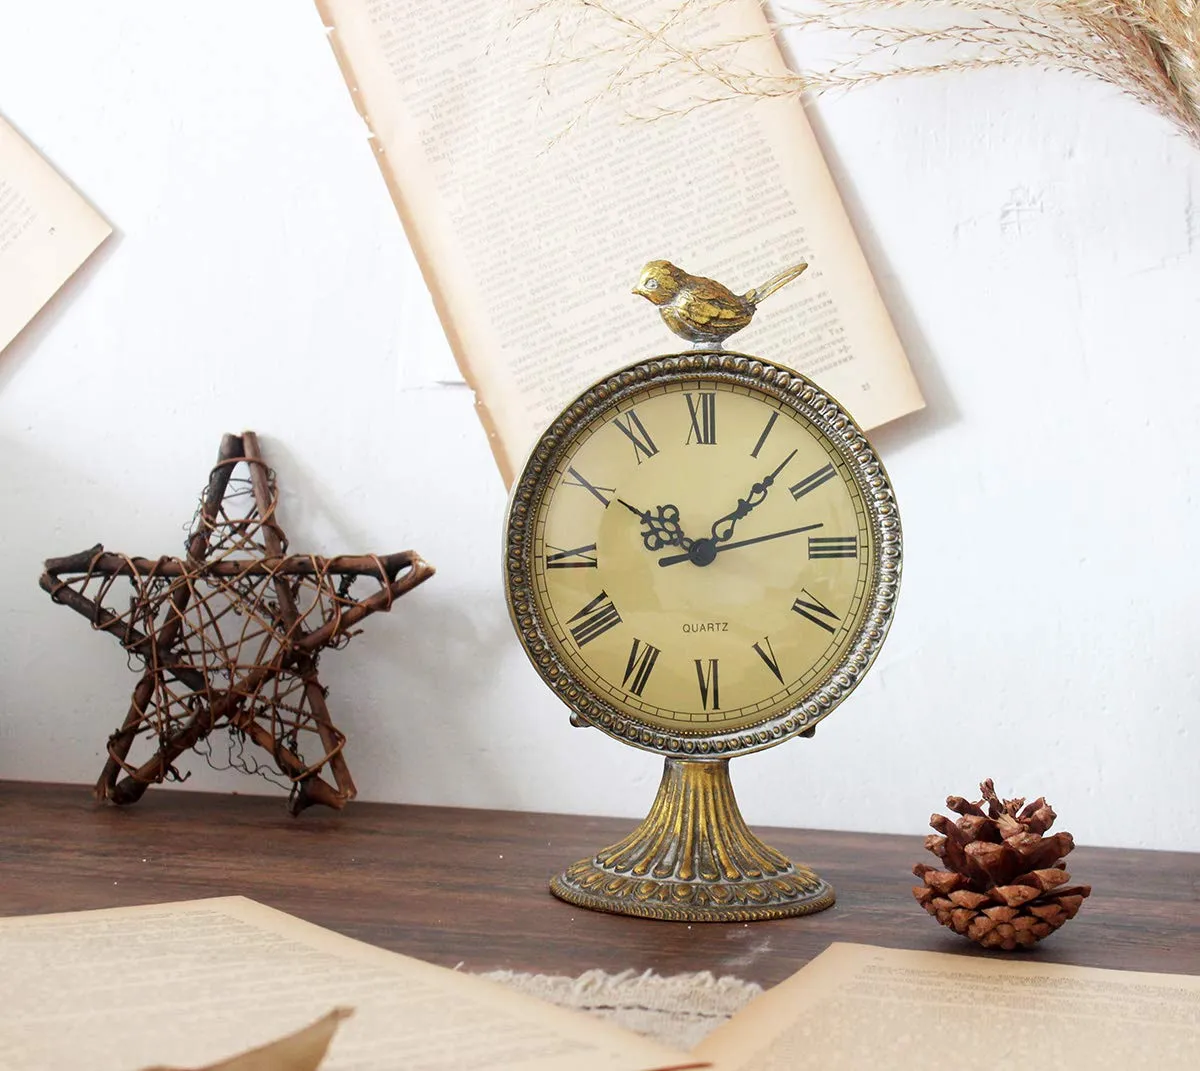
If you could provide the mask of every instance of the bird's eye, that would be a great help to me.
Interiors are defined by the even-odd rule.
[[[643,288],[647,290],[656,290],[659,284],[657,280],[653,278],[647,278],[643,284]]]

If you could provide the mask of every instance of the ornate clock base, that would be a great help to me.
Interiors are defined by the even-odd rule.
[[[622,841],[570,866],[551,882],[551,891],[559,898],[588,909],[672,921],[703,922],[743,922],[811,914],[834,904],[834,889],[811,870],[795,864],[757,838],[742,819],[729,778],[728,759],[697,760],[668,758],[656,799],[645,821]]]

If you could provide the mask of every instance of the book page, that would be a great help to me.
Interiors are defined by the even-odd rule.
[[[690,273],[717,279],[741,294],[801,260],[811,264],[805,275],[764,301],[754,320],[727,348],[787,364],[811,376],[870,428],[923,406],[923,401],[800,102],[722,103],[651,123],[624,123],[615,105],[579,113],[604,83],[604,71],[581,69],[549,95],[540,90],[546,28],[532,19],[506,33],[494,0],[316,0],[354,99],[371,132],[371,143],[433,297],[460,368],[473,389],[501,471],[508,483],[537,436],[566,403],[596,379],[638,359],[689,348],[665,328],[654,306],[630,293],[646,261],[666,258]],[[715,7],[709,29],[716,35],[747,34],[758,64],[784,66],[756,0],[733,0]]]
[[[4,349],[111,232],[111,228],[87,202],[0,116],[0,350]]]
[[[238,896],[151,906],[0,919],[0,1063],[8,1071],[130,1071],[152,1065],[195,1067],[212,1063],[302,1028],[338,1006],[353,1009],[334,1037],[321,1071],[461,1071],[466,1067],[481,1071],[619,1071],[700,1066],[696,1061],[597,1020],[512,993],[495,984],[355,941]]]
[[[1038,962],[1035,956],[983,958],[835,943],[788,980],[751,1001],[733,1020],[719,1027],[693,1051],[725,1071],[793,1071],[801,1065],[831,1071],[877,1067],[923,1069],[943,1063],[993,1069],[1024,1069],[1052,1066],[1058,1071],[1143,1068],[1170,1071],[1196,1068],[1200,1046],[1200,978],[1097,969]]]

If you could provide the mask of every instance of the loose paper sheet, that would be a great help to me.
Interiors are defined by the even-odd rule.
[[[831,1071],[884,1067],[898,1071],[944,1066],[965,1066],[997,1071],[1024,1071],[1051,1066],[1055,1071],[1148,1068],[1164,1071],[1193,1071],[1200,1063],[1200,978],[1096,969],[1037,962],[1036,957],[980,958],[836,943],[791,978],[757,998],[695,1048],[694,1055],[713,1061],[720,1071],[794,1071],[802,1066]]]
[[[321,1071],[491,1071],[627,1071],[698,1066],[696,1061],[581,1014],[558,1009],[490,983],[355,941],[238,896],[155,906],[0,919],[0,1061],[5,1071],[128,1071],[151,1065],[202,1067],[305,1026],[337,1005],[355,1009],[335,1036]]]
[[[544,426],[588,383],[634,360],[688,348],[666,330],[653,306],[629,293],[645,261],[663,258],[743,292],[800,260],[810,261],[804,277],[765,301],[752,325],[733,339],[729,347],[790,365],[816,379],[869,428],[922,407],[923,401],[804,112],[797,101],[722,104],[654,123],[624,124],[614,108],[600,107],[563,139],[553,142],[606,77],[602,70],[583,74],[548,97],[540,89],[546,27],[535,19],[506,35],[502,17],[506,6],[489,0],[316,0],[356,104],[373,132],[372,146],[426,278],[460,368],[476,392],[478,408],[507,483]],[[748,35],[756,67],[784,69],[757,0],[728,0],[711,17],[713,35]]]
[[[0,117],[0,350],[4,349],[112,231],[106,222],[4,119]]]

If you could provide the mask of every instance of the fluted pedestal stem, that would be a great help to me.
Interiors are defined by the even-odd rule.
[[[834,904],[834,890],[807,867],[796,865],[754,836],[741,816],[730,781],[728,759],[696,760],[667,758],[658,794],[645,821],[624,840],[570,866],[551,882],[551,892],[562,899],[588,909],[659,919],[694,922],[717,921],[742,922],[814,913]]]

